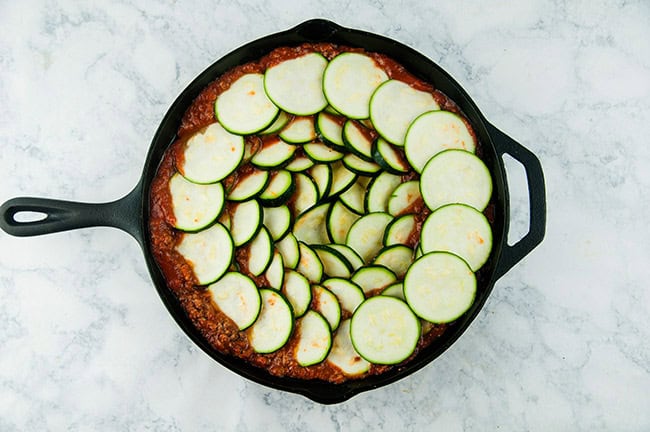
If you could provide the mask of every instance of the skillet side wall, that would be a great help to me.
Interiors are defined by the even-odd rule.
[[[508,225],[508,195],[503,164],[496,151],[486,128],[486,121],[464,90],[445,72],[433,62],[410,48],[384,37],[360,31],[345,29],[330,23],[335,30],[324,38],[314,32],[311,36],[306,22],[293,29],[262,38],[236,49],[211,65],[186,87],[172,105],[163,119],[153,139],[144,167],[142,181],[143,247],[148,268],[159,295],[175,320],[192,341],[216,361],[242,376],[269,387],[301,394],[321,403],[336,403],[344,401],[358,393],[385,385],[407,376],[426,365],[441,354],[462,334],[479,312],[489,295],[496,280],[494,271],[498,263]],[[150,186],[164,153],[168,147],[175,139],[184,112],[194,99],[205,86],[232,67],[257,59],[276,47],[316,41],[322,41],[362,47],[369,51],[381,52],[393,58],[417,76],[431,83],[447,95],[459,106],[474,128],[482,147],[482,157],[492,174],[494,214],[493,233],[493,250],[487,262],[478,274],[478,290],[476,299],[470,310],[459,320],[454,323],[443,336],[425,349],[411,362],[404,367],[396,368],[385,374],[339,384],[334,384],[275,377],[241,360],[220,354],[205,341],[189,319],[173,294],[167,287],[164,279],[153,257],[148,229]]]

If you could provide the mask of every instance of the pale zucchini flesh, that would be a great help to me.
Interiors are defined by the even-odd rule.
[[[219,279],[228,269],[232,261],[234,250],[232,239],[225,227],[218,223],[216,223],[209,228],[196,233],[185,233],[177,247],[178,251],[184,258],[192,268],[198,285],[207,285]]]
[[[347,279],[339,278],[331,278],[324,281],[322,285],[331,291],[338,299],[341,309],[351,314],[355,311],[358,306],[364,301],[365,297],[363,291],[359,286]]]
[[[206,227],[216,220],[222,211],[224,204],[224,191],[221,183],[217,183],[204,185],[193,183],[187,180],[181,174],[174,174],[169,182],[169,186],[172,208],[174,216],[174,227],[184,231],[196,231]]]
[[[220,310],[234,322],[241,331],[251,326],[257,318],[261,309],[261,298],[258,289],[253,281],[248,277],[240,273],[234,272],[228,272],[220,280],[210,285],[208,289],[213,300]]]
[[[371,363],[360,356],[353,346],[350,336],[350,318],[341,322],[335,334],[331,350],[327,358],[328,362],[339,369],[343,373],[348,376],[358,376],[365,373],[370,369]]]
[[[236,204],[233,211],[231,221],[231,227],[230,231],[235,246],[240,246],[251,240],[258,232],[263,223],[263,216],[262,209],[256,200],[251,200]]]
[[[358,253],[365,263],[371,262],[382,247],[385,228],[392,220],[392,216],[386,213],[377,212],[368,214],[357,220],[349,229],[346,239],[346,244]]]
[[[324,317],[316,311],[310,310],[298,321],[297,326],[299,337],[295,350],[295,356],[297,363],[301,366],[305,367],[320,363],[326,358],[330,350],[332,343],[332,335],[330,327]]]
[[[332,331],[336,330],[340,322],[341,312],[340,305],[336,296],[332,292],[320,285],[313,285],[313,296],[316,310],[326,319]]]
[[[252,347],[257,353],[269,353],[274,352],[283,347],[288,340],[292,332],[294,324],[294,318],[291,307],[285,299],[279,292],[269,289],[259,289],[262,304],[260,313],[256,321],[248,331],[249,340]]]

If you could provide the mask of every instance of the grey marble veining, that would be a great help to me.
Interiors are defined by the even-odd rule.
[[[478,318],[456,344],[432,364],[402,381],[358,396],[339,406],[321,406],[296,395],[271,390],[244,380],[209,359],[184,336],[157,297],[138,246],[129,236],[111,229],[96,228],[33,238],[14,238],[0,233],[0,431],[85,430],[236,430],[240,431],[357,430],[594,430],[641,431],[650,429],[650,290],[650,231],[648,227],[650,176],[650,4],[646,1],[444,1],[436,2],[396,1],[216,1],[80,2],[55,0],[38,2],[0,2],[0,201],[22,195],[100,202],[120,198],[137,182],[151,138],[170,103],[192,78],[219,57],[246,42],[314,17],[325,17],[344,25],[383,34],[409,45],[436,61],[462,84],[489,120],[535,153],[542,162],[546,176],[548,207],[547,237],[542,245],[500,280]],[[525,179],[516,163],[507,162],[513,206],[512,241],[527,232]]]

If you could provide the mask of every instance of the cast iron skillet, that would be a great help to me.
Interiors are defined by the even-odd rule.
[[[441,68],[423,55],[400,43],[382,36],[342,27],[326,20],[314,19],[303,23],[289,30],[267,36],[236,49],[210,66],[185,88],[168,110],[153,138],[140,181],[132,191],[121,199],[110,203],[94,204],[25,197],[11,199],[0,207],[0,227],[9,234],[17,236],[31,236],[93,226],[109,226],[124,230],[135,238],[143,250],[149,271],[158,292],[168,310],[189,338],[215,360],[236,373],[258,383],[277,389],[301,394],[319,403],[339,403],[361,392],[387,385],[420,369],[444,352],[467,328],[480,311],[496,281],[542,241],[545,233],[545,188],[543,174],[539,160],[529,151],[493,126],[485,119],[467,93]],[[148,230],[150,186],[164,152],[175,139],[183,113],[204,87],[230,68],[259,58],[276,47],[299,44],[304,42],[327,42],[360,47],[385,54],[395,59],[420,78],[432,83],[458,104],[473,126],[483,148],[483,158],[491,173],[494,184],[493,197],[495,209],[493,229],[493,249],[488,261],[478,273],[479,287],[476,299],[470,310],[451,326],[443,336],[417,355],[415,359],[402,368],[396,368],[384,374],[338,384],[275,377],[238,359],[223,355],[210,346],[195,328],[167,286],[163,277],[153,258]],[[527,175],[530,210],[529,232],[516,244],[510,246],[506,243],[509,224],[509,197],[502,157],[507,153],[523,165]],[[19,212],[39,212],[47,215],[40,221],[20,222],[15,218]]]

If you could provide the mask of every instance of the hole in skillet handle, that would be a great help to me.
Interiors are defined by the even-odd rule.
[[[312,19],[302,23],[295,27],[291,31],[311,42],[316,42],[330,39],[337,32],[343,28],[330,21],[323,19]]]

